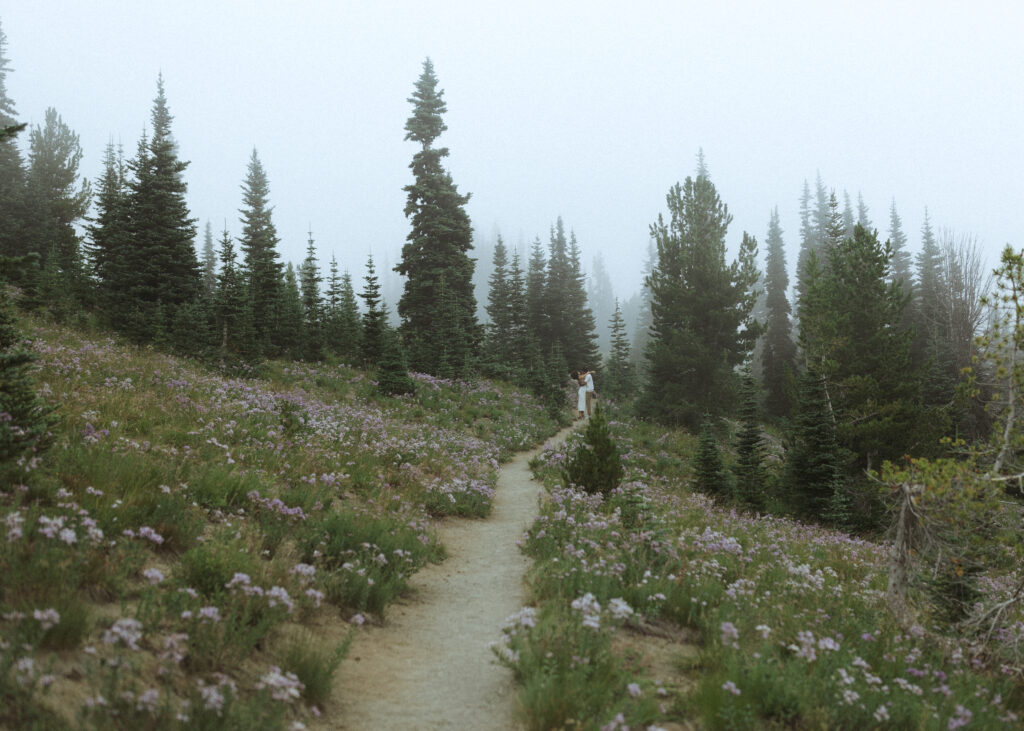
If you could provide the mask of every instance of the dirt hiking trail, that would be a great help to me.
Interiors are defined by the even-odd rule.
[[[383,625],[362,629],[337,672],[332,704],[315,727],[361,731],[456,729],[506,731],[519,729],[516,718],[516,687],[511,671],[495,663],[489,644],[499,639],[502,622],[526,602],[523,578],[530,562],[518,549],[517,542],[536,514],[540,483],[532,481],[529,462],[541,448],[519,454],[501,468],[490,516],[485,520],[450,519],[438,524],[439,533],[449,557],[440,565],[428,565],[411,579],[412,593],[389,608]],[[572,430],[564,429],[546,444],[562,442]]]

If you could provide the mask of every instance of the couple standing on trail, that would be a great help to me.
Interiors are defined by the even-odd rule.
[[[579,383],[577,402],[577,420],[590,416],[593,402],[596,398],[593,376],[594,371],[584,370],[574,370],[570,375]]]

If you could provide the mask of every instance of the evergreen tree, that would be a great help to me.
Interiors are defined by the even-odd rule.
[[[653,239],[648,242],[647,253],[644,264],[641,290],[638,296],[639,301],[635,321],[634,337],[632,347],[632,355],[635,369],[639,377],[647,377],[648,363],[646,359],[647,346],[650,340],[653,321],[651,306],[651,290],[648,283],[657,263],[657,251]]]
[[[183,175],[188,163],[179,159],[176,143],[171,133],[172,117],[168,109],[162,74],[157,80],[157,93],[151,114],[152,136],[147,140],[145,135],[140,139],[138,156],[129,164],[135,178],[129,182],[128,218],[131,243],[124,262],[128,280],[128,301],[138,312],[126,313],[130,336],[153,341],[159,332],[166,332],[177,308],[197,298],[201,287],[201,274],[193,242],[196,231],[185,200],[187,188]]]
[[[131,243],[127,171],[121,148],[115,148],[111,141],[105,148],[103,175],[96,181],[95,216],[86,228],[91,242],[88,250],[91,274],[95,278],[98,294],[98,302],[110,324],[114,324],[118,315],[132,311],[132,304],[127,297],[131,278]]]
[[[915,329],[912,351],[914,363],[930,372],[928,378],[932,385],[925,395],[927,404],[939,404],[948,401],[949,394],[948,383],[944,374],[948,369],[944,366],[953,364],[951,355],[941,337],[945,315],[943,303],[943,293],[946,289],[942,253],[935,236],[926,209],[922,229],[921,249],[916,260],[916,285],[913,290],[913,322]],[[940,365],[936,360],[948,361]]]
[[[290,262],[286,265],[277,316],[278,320],[279,333],[276,339],[276,346],[281,354],[293,359],[298,359],[304,351],[305,344],[308,339],[304,318],[304,313],[301,294],[296,270]]]
[[[603,382],[603,391],[614,399],[631,399],[636,393],[637,387],[635,369],[631,356],[629,341],[620,307],[616,298],[613,313],[609,323],[611,348],[609,360],[602,374]]]
[[[363,301],[365,307],[362,317],[361,357],[364,364],[369,367],[375,367],[380,363],[383,351],[383,344],[384,332],[387,327],[387,313],[380,296],[380,285],[377,277],[372,255],[369,255],[367,263],[363,289],[359,296]]]
[[[65,289],[79,294],[83,266],[80,243],[74,226],[86,215],[91,197],[90,184],[85,178],[80,179],[78,171],[82,155],[79,138],[64,122],[52,106],[45,112],[45,126],[36,125],[31,131],[29,139],[30,147],[26,191],[27,209],[30,215],[25,241],[26,252],[35,250],[45,262],[51,250],[55,252],[57,269],[63,274]]]
[[[810,202],[811,198],[809,184],[805,178],[803,185],[799,206],[800,224],[800,245],[797,263],[797,301],[802,303],[805,293],[804,274],[808,259],[812,253],[816,253],[816,237],[814,228],[811,218]]]
[[[36,454],[49,444],[49,430],[53,423],[52,409],[37,396],[32,378],[32,365],[36,358],[25,346],[16,327],[6,280],[30,262],[25,258],[0,257],[0,468],[6,467],[22,457]]]
[[[498,377],[510,378],[515,364],[512,300],[512,284],[509,279],[507,250],[499,234],[493,253],[493,266],[489,284],[488,301],[486,311],[490,321],[486,330],[486,355],[488,372]]]
[[[526,358],[530,336],[527,323],[528,319],[527,299],[525,274],[521,266],[518,251],[513,251],[508,276],[508,304],[511,346],[511,354],[516,380],[521,383],[525,377],[527,363]]]
[[[15,256],[24,252],[25,235],[23,228],[25,221],[25,173],[24,162],[14,137],[26,125],[17,125],[14,102],[8,95],[6,82],[8,73],[11,69],[6,54],[7,38],[0,23],[0,132],[0,209],[3,213],[0,217],[0,255]]]
[[[363,332],[362,322],[350,273],[346,270],[342,276],[340,307],[338,315],[338,329],[342,344],[339,352],[354,361],[358,360],[362,354]]]
[[[909,333],[899,327],[906,298],[902,289],[891,281],[890,266],[891,250],[878,242],[876,235],[857,224],[853,238],[847,240],[831,255],[829,272],[813,272],[816,277],[809,288],[806,302],[801,305],[801,344],[810,373],[819,380],[832,409],[839,443],[857,455],[867,470],[880,465],[882,459],[896,459],[922,442],[934,441],[929,432],[935,426],[919,409],[920,377],[912,371],[909,356]]]
[[[768,414],[776,419],[789,416],[795,394],[796,362],[796,348],[792,336],[792,328],[790,318],[791,308],[786,294],[789,284],[782,233],[777,207],[770,218],[766,242],[767,246],[765,284],[767,316],[762,348],[762,379],[766,393],[765,408]]]
[[[428,57],[409,101],[413,104],[413,113],[406,123],[406,139],[421,145],[410,165],[415,181],[406,187],[407,199],[405,214],[411,221],[412,229],[403,248],[401,260],[394,270],[406,277],[404,291],[397,306],[411,367],[418,371],[437,374],[441,369],[453,369],[458,376],[468,375],[479,336],[472,280],[475,261],[467,254],[472,248],[472,229],[465,206],[470,196],[459,194],[451,176],[441,164],[449,149],[432,147],[446,127],[441,116],[447,110],[432,63]],[[439,328],[445,331],[445,338],[438,337]]]
[[[614,293],[610,276],[605,266],[603,258],[599,253],[593,257],[592,270],[590,274],[587,289],[587,299],[594,316],[595,323],[609,323],[618,305],[618,301]],[[611,349],[611,341],[608,333],[599,332],[597,342],[599,353],[609,353]]]
[[[747,371],[743,380],[743,389],[740,416],[741,424],[736,443],[736,463],[733,469],[735,495],[742,504],[754,510],[763,510],[766,505],[767,471],[764,466],[764,451],[757,399],[757,390],[753,379]]]
[[[316,256],[314,241],[310,230],[307,245],[307,255],[299,269],[299,275],[305,338],[301,351],[304,359],[314,361],[322,360],[324,349],[324,306],[320,290],[322,281]]]
[[[339,353],[337,327],[341,301],[341,281],[340,272],[335,255],[332,253],[329,265],[323,302],[325,326],[325,346],[334,353]]]
[[[244,206],[241,210],[242,235],[239,240],[243,257],[242,270],[249,295],[251,315],[256,337],[261,350],[272,353],[281,352],[281,339],[286,336],[281,327],[280,310],[283,298],[282,286],[284,269],[277,250],[279,241],[272,217],[272,208],[269,203],[269,182],[256,150],[253,149],[248,165],[246,178],[242,186]]]
[[[215,294],[217,285],[216,268],[216,254],[215,250],[211,223],[207,219],[204,229],[204,240],[201,259],[202,273],[202,291],[205,297],[212,299]]]
[[[869,215],[868,209],[861,193],[858,192],[857,215],[857,223],[867,231],[871,231],[873,227]]]
[[[842,214],[844,230],[843,239],[852,238],[855,221],[854,215],[852,209],[851,200],[848,192],[844,190],[843,194],[844,200],[844,205]]]
[[[548,337],[548,304],[546,300],[547,284],[547,259],[538,236],[533,242],[526,275],[525,287],[526,309],[526,325],[530,337],[536,340],[538,344],[550,344]]]
[[[238,264],[233,240],[229,231],[225,228],[219,241],[219,252],[220,268],[218,273],[214,307],[215,332],[219,340],[219,358],[222,365],[253,361],[258,358],[259,348],[253,328],[246,286]]]
[[[819,172],[816,176],[813,218],[813,245],[812,249],[820,258],[824,258],[822,252],[825,245],[833,213],[829,192]]]
[[[404,354],[397,334],[392,328],[385,328],[382,334],[380,361],[377,368],[376,377],[378,391],[386,395],[400,395],[415,393],[415,384],[409,374]]]
[[[731,491],[729,476],[723,464],[715,431],[715,419],[709,414],[705,414],[700,424],[698,446],[693,458],[694,472],[694,486],[697,491],[710,495],[721,497],[727,497]]]
[[[902,221],[896,208],[895,199],[893,199],[890,209],[889,242],[892,252],[892,273],[893,281],[902,282],[902,287],[908,295],[912,292],[912,274],[911,267],[912,259],[910,254],[906,249],[908,239],[902,228]]]
[[[217,343],[215,329],[214,304],[203,294],[192,301],[183,303],[170,313],[169,322],[168,345],[176,354],[206,360],[216,351]]]
[[[822,260],[827,260],[831,253],[840,247],[845,238],[845,224],[842,214],[839,209],[838,202],[834,191],[830,191],[828,202],[828,213],[825,222],[825,226],[820,235],[818,252]]]
[[[565,337],[563,348],[568,362],[580,365],[581,368],[591,371],[599,371],[601,366],[601,358],[594,314],[588,305],[585,284],[585,277],[582,271],[580,259],[580,251],[574,234],[570,233],[567,257],[569,277],[566,284],[566,320],[570,325]],[[553,318],[556,313],[550,313]]]
[[[794,514],[809,519],[819,519],[827,511],[833,495],[843,483],[845,457],[837,442],[832,407],[820,376],[811,371],[805,371],[800,376],[798,397],[790,440],[791,446],[787,452],[784,473],[784,497]]]
[[[666,197],[671,219],[667,223],[661,215],[650,230],[657,244],[658,264],[647,281],[652,293],[652,338],[647,351],[650,368],[642,412],[659,420],[696,428],[703,413],[722,413],[731,409],[738,383],[734,368],[744,360],[759,332],[749,317],[754,303],[756,240],[744,233],[737,260],[730,265],[725,262],[725,233],[732,218],[709,178],[701,176],[673,186]]]
[[[602,495],[607,498],[613,490],[618,487],[624,475],[624,471],[618,451],[610,432],[604,409],[598,404],[588,422],[583,435],[583,443],[579,445],[570,457],[562,475],[562,481],[565,486],[576,486],[589,493]]]

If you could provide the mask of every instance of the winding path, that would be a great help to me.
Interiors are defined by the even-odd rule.
[[[485,520],[446,520],[438,528],[449,557],[440,565],[429,565],[412,578],[412,594],[389,608],[384,626],[362,630],[337,673],[331,713],[320,719],[324,728],[366,731],[456,729],[508,731],[518,729],[516,689],[511,671],[493,662],[489,644],[499,638],[503,621],[522,607],[526,599],[522,580],[530,562],[517,548],[517,542],[536,514],[540,484],[532,480],[528,463],[542,448],[519,454],[500,469],[491,515]],[[571,430],[566,428],[551,440],[562,441]]]

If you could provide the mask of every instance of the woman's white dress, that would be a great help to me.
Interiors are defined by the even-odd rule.
[[[581,412],[586,412],[586,398],[587,390],[586,385],[581,385],[578,390],[577,410]]]

